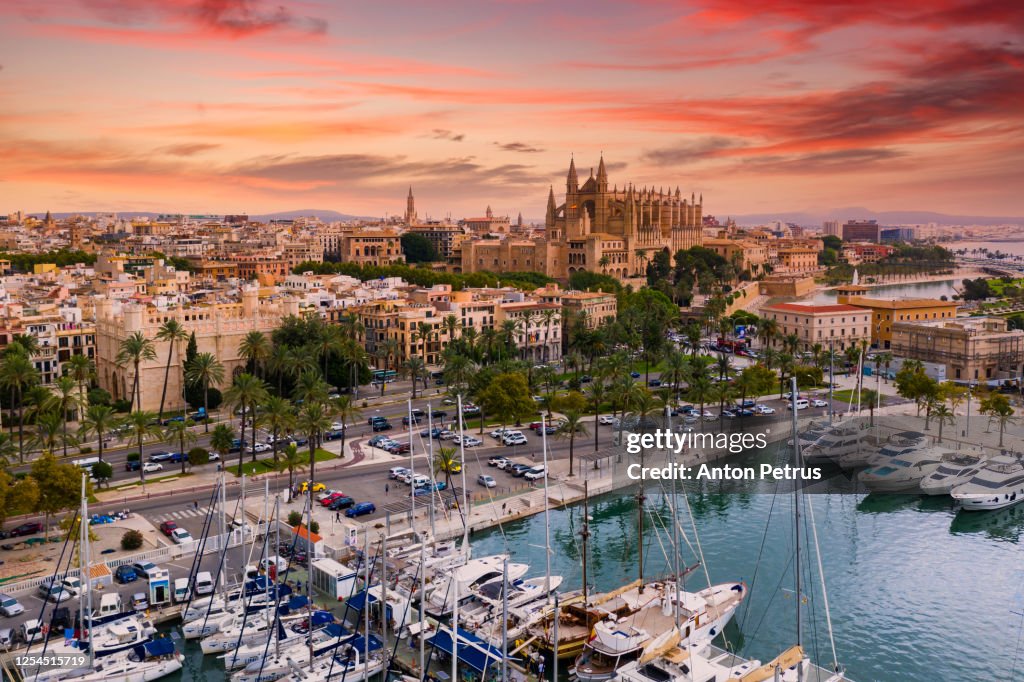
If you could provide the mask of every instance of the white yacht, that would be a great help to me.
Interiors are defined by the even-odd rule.
[[[45,644],[47,655],[59,656],[80,655],[85,648],[92,647],[94,660],[128,651],[151,640],[156,631],[151,622],[137,615],[128,615],[93,627],[90,638],[80,640],[51,640]],[[32,649],[41,649],[43,644],[32,647],[28,653],[34,653]]]
[[[457,591],[460,603],[471,599],[475,590],[481,585],[504,574],[505,555],[494,555],[476,559],[472,559],[450,573],[451,577],[438,581],[432,588],[428,588],[425,607],[433,615],[446,615],[452,611]],[[514,581],[525,575],[529,570],[529,565],[525,564],[508,562],[508,580]]]
[[[921,492],[927,495],[948,495],[954,487],[968,481],[982,469],[985,463],[980,455],[953,451],[944,454],[938,468],[922,480],[920,484]]]
[[[1002,455],[990,458],[983,468],[970,480],[955,487],[951,492],[952,497],[966,510],[992,510],[1012,506],[1024,500],[1024,463],[1016,456]]]
[[[745,660],[730,653],[713,653],[708,650],[700,651],[692,647],[677,646],[663,653],[656,651],[646,652],[638,659],[621,668],[616,679],[625,682],[769,682],[794,682],[811,679],[811,664],[800,646],[791,647],[771,662],[763,665],[757,660]],[[837,675],[830,678],[827,682],[837,682],[843,678]]]
[[[259,658],[248,663],[244,669],[234,673],[231,678],[232,682],[273,682],[293,672],[295,666],[308,668],[311,648],[314,660],[327,655],[355,640],[356,636],[348,632],[340,625],[332,623],[325,628],[312,633],[312,646],[309,639],[293,640],[289,646],[283,647],[278,654],[272,641],[268,649],[265,641],[256,644],[262,647]]]
[[[681,637],[676,639],[676,643],[686,645],[693,641],[710,640],[719,635],[747,594],[745,583],[727,583],[715,585],[698,592],[677,591],[675,583],[667,583],[663,586],[649,586],[637,594],[638,599],[649,599],[648,603],[629,615],[618,618],[611,617],[595,624],[592,635],[575,663],[574,672],[580,682],[597,682],[614,678],[617,670],[624,665],[641,657],[645,649],[653,645],[662,634],[675,631],[675,612],[677,599],[680,611]]]
[[[918,432],[910,431],[894,433],[886,440],[878,450],[874,452],[869,448],[863,448],[856,453],[840,456],[838,463],[842,468],[855,468],[863,466],[880,466],[894,457],[905,453],[910,450],[928,447],[928,437]]]
[[[345,629],[333,622],[333,617],[329,612],[317,611],[312,615],[313,629],[310,633],[308,621],[300,621],[288,627],[278,627],[268,640],[264,638],[251,644],[244,644],[219,656],[228,671],[246,667],[251,663],[262,660],[299,643],[308,645],[311,637],[314,642],[314,648],[319,642],[345,633]]]
[[[369,656],[364,660],[367,647],[360,636],[341,651],[315,661],[311,667],[293,667],[291,674],[281,679],[287,682],[358,682],[371,679],[385,669],[385,658],[382,643],[371,635],[368,650]]]
[[[909,448],[891,457],[884,463],[861,471],[858,478],[871,492],[889,492],[918,491],[923,479],[936,471],[942,463],[942,457],[949,453],[941,447],[927,447],[923,448]]]
[[[863,436],[868,432],[860,426],[859,421],[855,420],[847,423],[808,429],[801,437],[801,452],[804,462],[808,464],[838,464],[841,458],[845,457],[850,460],[857,460],[861,455],[861,450],[867,447]]]

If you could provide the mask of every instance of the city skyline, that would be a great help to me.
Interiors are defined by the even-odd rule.
[[[572,155],[584,179],[603,151],[610,179],[704,193],[709,214],[724,215],[865,205],[875,210],[919,210],[982,215],[1024,215],[1019,191],[1024,79],[1024,8],[1014,3],[937,1],[900,7],[874,2],[822,6],[801,1],[649,3],[491,4],[446,3],[442,9],[407,4],[349,9],[329,3],[226,0],[60,0],[48,3],[12,2],[0,7],[0,89],[7,104],[0,116],[0,205],[2,211],[156,211],[266,213],[313,207],[361,215],[400,214],[407,186],[413,185],[420,216],[479,215],[489,203],[497,213],[542,217],[549,184],[561,196],[567,159]]]

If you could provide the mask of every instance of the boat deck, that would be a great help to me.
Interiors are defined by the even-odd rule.
[[[715,645],[711,645],[708,656],[714,660],[723,664],[730,665],[738,665],[748,660],[742,657],[727,651]],[[812,663],[808,677],[804,679],[804,682],[826,682],[835,674],[824,668]],[[844,674],[839,679],[840,682],[853,682]],[[731,660],[735,662],[729,662]]]

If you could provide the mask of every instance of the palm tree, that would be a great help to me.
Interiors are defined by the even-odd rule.
[[[316,452],[320,445],[323,433],[331,427],[331,420],[323,404],[310,402],[312,403],[304,403],[297,417],[296,423],[298,430],[307,437],[309,446],[310,480],[315,483],[315,464]]]
[[[87,403],[87,398],[86,383],[91,382],[95,375],[95,365],[91,358],[85,355],[72,355],[66,364],[68,375],[74,379],[79,387],[80,398],[83,405]]]
[[[193,385],[202,385],[204,397],[204,411],[206,415],[204,432],[209,432],[209,389],[211,384],[219,384],[224,381],[225,373],[224,367],[212,353],[198,353],[186,367],[185,378],[187,382]]]
[[[83,440],[91,434],[95,434],[98,441],[98,459],[102,462],[103,458],[105,435],[120,425],[122,421],[112,406],[104,405],[92,405],[87,408],[80,424],[80,435]]]
[[[159,438],[161,434],[156,422],[156,415],[150,411],[135,411],[128,416],[126,423],[129,428],[129,443],[138,446],[140,480],[145,483],[145,475],[143,455],[144,444],[150,440]]]
[[[607,274],[607,268],[609,264],[610,266],[611,261],[610,257],[605,253],[598,261],[598,265],[602,268],[602,273]]]
[[[219,423],[214,428],[210,438],[210,447],[219,454],[222,460],[225,459],[233,446],[236,436],[234,429],[229,423]],[[242,473],[240,468],[239,473]]]
[[[442,319],[443,330],[446,332],[449,343],[455,340],[456,336],[456,332],[463,328],[459,318],[451,314]]]
[[[874,357],[875,369],[877,375],[880,371],[883,366],[886,370],[882,377],[887,384],[888,381],[888,371],[893,358],[892,353],[884,351],[876,354]]]
[[[238,407],[241,411],[241,419],[240,432],[244,444],[245,439],[245,430],[247,417],[251,417],[252,431],[252,438],[248,445],[252,452],[252,462],[256,461],[255,443],[256,439],[256,421],[255,414],[257,405],[266,400],[268,395],[265,383],[253,375],[246,373],[242,373],[236,377],[232,385],[224,394],[224,400],[231,408]],[[239,458],[239,471],[241,472],[245,447],[241,447]]]
[[[299,404],[310,401],[315,402],[326,402],[329,391],[329,386],[316,371],[307,371],[298,377],[292,392],[292,399]]]
[[[290,443],[283,451],[281,457],[278,462],[278,470],[287,471],[289,475],[289,490],[294,489],[294,472],[304,470],[309,463],[305,457],[300,453],[295,443]]]
[[[49,411],[38,415],[35,421],[35,431],[31,442],[41,450],[52,454],[59,442],[63,444],[65,454],[69,438],[66,432],[66,422],[57,411]]]
[[[264,365],[270,358],[273,350],[270,342],[266,335],[256,329],[247,333],[239,345],[238,351],[241,358],[245,360],[247,365],[251,365],[253,373],[257,376],[263,378]]]
[[[156,359],[155,344],[140,331],[136,331],[121,341],[115,361],[118,366],[123,367],[132,366],[134,372],[130,404],[136,404],[137,396],[137,409],[141,410],[142,401],[141,397],[140,366],[143,361],[151,361]]]
[[[461,467],[463,464],[458,457],[456,448],[441,446],[436,452],[432,464],[435,480],[438,472],[444,472],[447,488],[452,490],[452,482],[451,478],[452,470],[457,463]]]
[[[175,319],[171,318],[164,322],[159,328],[155,336],[156,340],[168,343],[168,350],[167,361],[165,367],[165,375],[162,389],[160,405],[158,413],[158,420],[162,421],[167,389],[169,378],[169,371],[174,351],[180,343],[188,340],[189,334],[187,330]]]
[[[343,342],[344,340],[341,328],[334,325],[324,326],[321,336],[314,343],[318,356],[322,362],[322,375],[326,380],[328,369],[328,360],[339,355],[342,351],[344,346]]]
[[[13,350],[5,355],[0,366],[0,385],[11,389],[12,405],[18,405],[18,439],[19,461],[24,462],[24,405],[23,396],[26,389],[39,381],[39,373],[27,353]]]
[[[360,419],[361,411],[349,395],[342,395],[334,400],[331,406],[334,417],[343,425],[340,446],[340,456],[344,457],[347,428],[349,424],[355,425]]]
[[[585,425],[582,420],[583,416],[582,412],[574,409],[564,411],[564,422],[558,428],[555,435],[561,439],[569,440],[569,475],[571,478],[574,474],[573,464],[574,460],[574,447],[576,435],[585,436],[589,433]],[[595,431],[598,429],[595,421]]]
[[[763,340],[762,347],[766,348],[772,346],[772,340],[779,334],[779,327],[777,322],[772,319],[762,319],[758,324],[758,336]]]
[[[672,348],[666,355],[664,367],[661,376],[662,381],[673,386],[675,400],[678,401],[682,385],[685,381],[689,368],[689,362],[688,357]]]
[[[196,424],[190,419],[186,419],[182,421],[172,421],[164,428],[163,437],[167,442],[176,442],[178,445],[178,451],[182,455],[181,464],[181,473],[185,475],[187,461],[186,450],[186,446],[191,446],[197,441],[197,437],[191,429]]]
[[[278,447],[279,435],[290,432],[295,422],[295,417],[291,402],[279,396],[271,396],[265,401],[262,413],[256,418],[260,426],[270,431],[273,439],[272,448],[273,461],[277,464],[278,456]]]
[[[879,393],[871,389],[862,389],[861,396],[862,404],[866,404],[869,410],[869,426],[874,426],[874,411],[879,399]],[[940,442],[941,440],[941,426],[940,428]]]
[[[596,380],[588,386],[585,394],[590,408],[594,416],[594,452],[597,452],[599,448],[599,436],[598,431],[600,412],[602,406],[607,398],[607,391],[603,381]]]
[[[796,354],[800,343],[799,335],[795,334],[787,334],[782,340],[783,349],[790,354]]]
[[[403,374],[411,379],[412,383],[412,399],[416,399],[416,385],[417,379],[422,379],[424,383],[424,390],[426,390],[426,365],[422,357],[411,356],[403,363],[402,368]]]
[[[520,329],[520,324],[517,320],[507,319],[501,322],[499,334],[505,349],[505,357],[511,356],[512,349],[514,348],[518,333]]]
[[[1003,440],[1006,423],[1013,423],[1014,410],[1011,406],[1008,399],[1005,395],[999,393],[995,393],[981,400],[980,413],[988,415],[991,421],[997,421],[999,425],[999,448],[1003,447]]]
[[[16,454],[17,449],[10,437],[6,434],[0,431],[0,468],[5,469],[10,465],[10,458]]]
[[[54,401],[63,425],[63,456],[67,458],[67,448],[68,444],[67,425],[69,413],[73,413],[76,418],[78,409],[84,397],[78,390],[75,380],[69,376],[57,377],[54,383]]]

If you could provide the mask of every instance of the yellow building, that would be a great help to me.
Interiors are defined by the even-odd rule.
[[[873,346],[883,349],[891,349],[892,339],[892,327],[894,323],[950,319],[956,317],[959,306],[957,302],[934,299],[875,299],[858,296],[840,295],[837,302],[871,310],[872,315],[871,326],[871,341]]]
[[[1007,320],[997,317],[965,317],[954,320],[935,319],[898,322],[893,325],[892,351],[896,356],[945,365],[948,378],[954,381],[971,382],[993,382],[1019,379],[1024,365],[1024,330],[1009,330]]]

